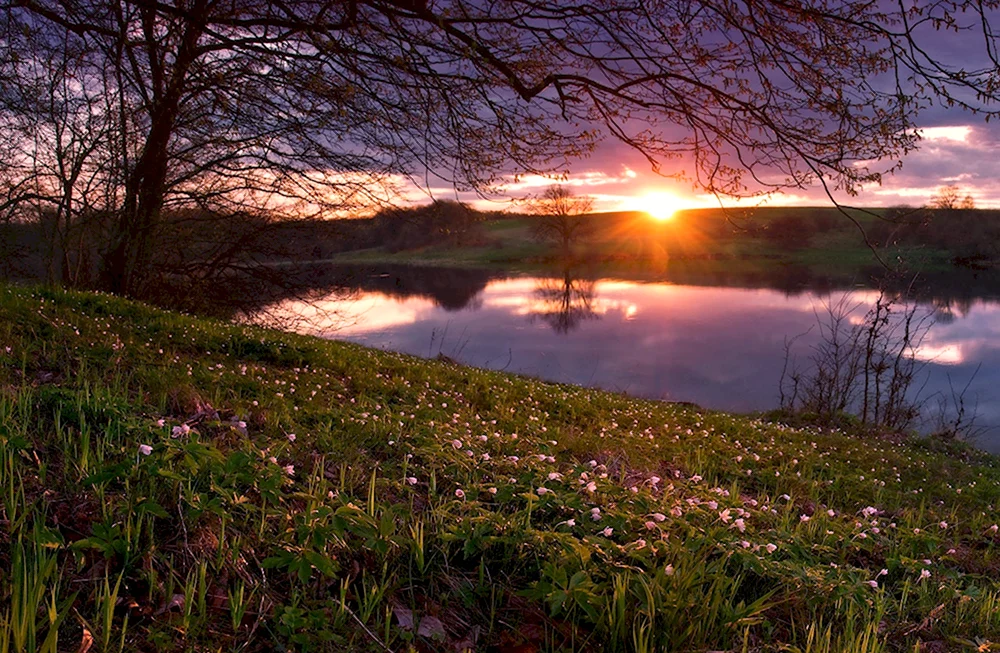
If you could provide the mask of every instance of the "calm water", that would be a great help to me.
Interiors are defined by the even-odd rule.
[[[786,338],[806,334],[794,343],[800,358],[818,341],[817,314],[848,292],[859,317],[876,300],[873,291],[787,291],[580,279],[567,275],[544,278],[491,278],[485,273],[448,271],[445,278],[423,279],[420,272],[398,268],[355,272],[349,281],[304,300],[283,300],[266,309],[271,319],[284,319],[286,328],[426,357],[444,355],[468,365],[500,369],[550,380],[598,387],[650,398],[692,402],[706,407],[739,411],[766,410],[777,406]],[[934,321],[918,352],[927,377],[922,396],[949,391],[949,381],[958,390],[971,381],[965,398],[977,404],[978,423],[989,430],[978,438],[979,447],[1000,451],[1000,301],[966,297],[959,301],[926,298],[921,309],[934,313]]]

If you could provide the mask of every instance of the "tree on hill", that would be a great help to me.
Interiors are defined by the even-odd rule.
[[[956,185],[953,184],[940,187],[936,193],[932,196],[929,207],[935,209],[942,209],[946,210],[957,209],[970,210],[975,208],[975,201],[971,194],[967,194],[961,198],[961,189]]]
[[[602,137],[616,138],[645,155],[656,170],[673,157],[685,156],[690,177],[707,191],[740,195],[821,181],[828,188],[853,192],[894,167],[894,158],[915,147],[918,110],[940,101],[994,115],[1000,95],[991,5],[967,0],[904,7],[854,0],[783,3],[683,1],[361,0],[0,0],[0,210],[7,221],[54,210],[57,236],[71,247],[84,224],[95,244],[105,289],[135,296],[156,284],[176,238],[166,217],[198,209],[209,215],[324,217],[383,203],[393,184],[414,178],[487,193],[513,174],[561,172]],[[927,43],[941,38],[934,29],[978,31],[983,50],[950,61]]]
[[[536,215],[531,226],[537,238],[554,243],[564,257],[570,255],[573,247],[585,233],[588,225],[586,214],[590,213],[593,207],[593,197],[574,195],[571,188],[565,185],[555,184],[548,187],[539,198],[534,201],[532,208]]]

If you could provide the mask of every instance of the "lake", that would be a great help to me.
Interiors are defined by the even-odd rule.
[[[874,304],[878,293],[869,289],[726,287],[581,278],[567,271],[547,277],[509,277],[481,271],[384,266],[341,269],[340,280],[305,298],[280,300],[256,312],[251,319],[293,330],[426,357],[444,356],[466,365],[509,371],[548,380],[597,387],[646,398],[691,402],[708,408],[745,412],[777,408],[787,340],[797,337],[791,350],[800,366],[820,339],[817,317],[846,296],[855,322]],[[918,297],[918,313],[933,320],[915,353],[922,366],[914,385],[926,401],[924,430],[933,429],[931,414],[939,412],[938,399],[965,389],[966,404],[975,409],[982,432],[975,444],[990,451],[1000,452],[1000,315],[1000,301],[992,295],[954,297],[931,288]]]

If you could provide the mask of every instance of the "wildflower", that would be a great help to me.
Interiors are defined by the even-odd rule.
[[[801,514],[800,517],[800,522],[805,523],[803,522],[807,522],[810,520],[810,516],[809,516],[805,514]]]
[[[737,528],[741,533],[745,532],[746,527],[745,522],[743,518],[737,518],[734,522],[731,528]]]
[[[778,547],[772,543],[768,543],[765,547],[765,548],[768,554],[772,553],[777,550]]]
[[[920,528],[914,528],[913,531],[914,534],[920,534],[921,530]]]
[[[455,450],[463,448],[463,444],[460,440],[456,439],[451,442],[451,444]]]
[[[988,530],[992,533],[997,533],[1000,528],[997,524],[993,524]]]
[[[596,483],[592,481],[588,482],[585,488],[587,492],[592,493],[596,491],[597,487]]]
[[[696,483],[700,482],[703,478],[702,476],[698,475],[693,475],[690,480],[694,483]]]
[[[683,515],[683,511],[681,507],[680,506],[676,506],[671,509],[671,515],[675,517],[680,517]]]
[[[498,491],[496,487],[491,487],[487,490],[490,494],[495,495],[496,495]]]
[[[459,499],[463,499],[465,498],[465,494],[463,490],[461,489],[456,489],[454,495]]]
[[[836,512],[832,509],[830,509],[827,511],[827,515],[830,517],[834,517],[836,516]]]
[[[165,421],[164,419],[160,419],[156,421],[156,426],[158,427],[162,427],[165,425]]]
[[[923,581],[931,576],[931,572],[930,571],[926,569],[922,569],[920,575],[919,581]]]
[[[290,433],[286,435],[286,437],[289,442],[295,442],[296,438],[296,434],[294,433]]]
[[[594,521],[599,521],[602,517],[601,510],[597,507],[593,507],[590,512],[591,519]]]
[[[406,483],[412,486],[417,484],[418,480],[416,477],[406,477]]]
[[[644,549],[647,543],[646,540],[640,538],[634,542],[636,549]]]
[[[656,485],[660,482],[661,478],[655,475],[650,477],[649,481],[652,485]]]
[[[732,519],[730,515],[730,510],[727,508],[719,513],[719,517],[722,522],[728,524],[731,519]]]
[[[665,514],[660,513],[656,512],[658,513],[654,513],[650,516],[657,522],[663,522],[666,518]]]
[[[671,576],[674,574],[675,570],[673,566],[674,565],[669,564],[664,568],[664,572],[666,576]]]
[[[554,480],[561,480],[563,477],[563,475],[557,472],[551,472],[547,475],[547,479],[551,481]]]
[[[290,464],[283,467],[284,472],[289,476],[293,476],[295,472],[294,471],[294,465]]]
[[[751,547],[751,543],[748,541],[744,540],[740,542],[741,547],[745,549],[749,549]]]
[[[952,548],[951,548],[947,550],[946,555],[953,555],[956,553],[956,549]]]
[[[707,506],[713,511],[717,509],[719,504],[715,501],[709,501],[708,503],[707,501]]]
[[[939,523],[939,528],[943,530],[948,528],[948,524],[946,521],[942,521],[940,522]]]
[[[556,525],[557,527],[563,525],[565,525],[569,527],[573,527],[576,525],[575,520],[571,518],[562,522],[560,522]]]
[[[552,491],[544,487],[538,487],[536,491],[539,496],[544,495],[551,492]]]
[[[647,521],[643,524],[647,530],[652,530],[657,528],[656,523],[653,521]]]
[[[866,584],[875,589],[879,588],[878,587],[878,583],[877,580],[868,580],[870,581],[866,581]]]
[[[191,429],[186,423],[183,423],[178,426],[173,427],[172,432],[172,437],[176,438],[187,435],[189,434]]]
[[[614,529],[613,528],[609,526],[610,527],[605,527],[602,531],[598,532],[605,537],[610,537],[612,534]]]
[[[147,456],[152,453],[152,448],[150,445],[142,444],[138,448],[138,452],[140,455]]]

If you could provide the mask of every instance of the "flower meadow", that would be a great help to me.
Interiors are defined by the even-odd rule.
[[[1000,479],[996,458],[959,444],[845,432],[644,400],[260,329],[193,318],[98,294],[0,286],[0,653],[11,651],[751,651],[984,651],[1000,649]]]

